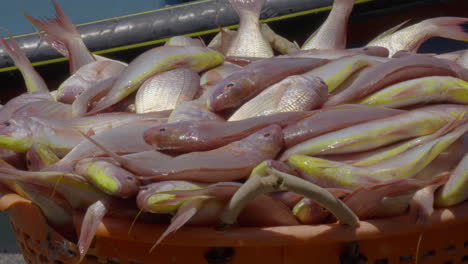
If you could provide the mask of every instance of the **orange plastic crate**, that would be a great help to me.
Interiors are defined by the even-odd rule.
[[[309,226],[305,225],[287,227],[253,228],[238,227],[224,232],[202,227],[184,227],[175,234],[169,236],[153,253],[149,254],[150,247],[163,231],[166,226],[137,223],[129,235],[128,232],[131,221],[108,218],[104,219],[98,230],[96,239],[82,263],[116,263],[127,264],[150,263],[191,263],[195,264],[202,263],[218,264],[227,263],[267,263],[271,264],[350,263],[389,264],[400,263],[404,264],[415,263],[433,264],[468,263],[468,201],[452,208],[436,210],[426,226],[415,225],[413,220],[407,215],[392,218],[361,221],[359,228],[347,227],[333,224]],[[76,245],[66,240],[48,226],[39,209],[29,201],[13,193],[7,193],[0,197],[0,210],[8,210],[13,230],[25,258],[30,263],[52,263],[56,264],[77,262]],[[81,222],[82,215],[75,215],[77,222]],[[417,245],[421,237],[419,249]]]

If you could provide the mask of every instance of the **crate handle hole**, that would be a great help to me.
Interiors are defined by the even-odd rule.
[[[468,263],[468,255],[466,255],[462,257],[461,262],[464,263]]]
[[[400,262],[412,262],[413,260],[413,256],[411,255],[403,255],[405,256],[400,256]]]
[[[430,251],[425,251],[423,254],[422,258],[425,259],[432,257],[434,257],[436,255],[436,251],[434,250],[428,250]]]
[[[388,259],[384,258],[386,259],[378,259],[374,261],[374,264],[387,264],[389,263]]]
[[[452,253],[456,251],[456,246],[454,245],[449,245],[449,246],[443,249],[446,253]]]
[[[107,263],[114,264],[120,264],[120,260],[116,258],[108,258],[107,261]]]

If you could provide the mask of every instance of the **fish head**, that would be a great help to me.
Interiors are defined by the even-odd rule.
[[[389,51],[387,48],[378,46],[366,46],[368,47],[363,47],[360,53],[365,54],[371,56],[384,57],[388,57],[389,55]]]
[[[43,160],[42,160],[40,155],[36,150],[31,148],[26,154],[26,162],[28,170],[33,171],[39,171],[43,168],[47,166],[46,165]]]
[[[279,152],[279,151],[283,145],[283,135],[281,127],[278,125],[271,125],[267,127],[258,131],[247,138],[247,141],[254,145],[256,150],[260,153],[269,152]]]
[[[191,126],[192,122],[187,122],[183,121],[167,124],[162,124],[151,128],[145,131],[143,135],[145,142],[153,146],[158,150],[170,150],[177,147],[177,142],[181,142],[181,138],[184,141],[191,137],[192,131]]]
[[[11,118],[11,119],[4,121],[0,123],[0,147],[1,147],[15,151],[15,152],[24,153],[32,146],[32,131],[26,119],[27,118]]]
[[[245,99],[248,95],[247,93],[247,89],[244,89],[245,84],[245,80],[239,79],[238,80],[230,78],[227,78],[222,82],[215,86],[211,95],[208,100],[208,106],[212,111],[217,112],[225,109],[232,108],[239,106]]]
[[[177,195],[169,193],[172,191],[178,191],[199,189],[200,185],[185,181],[164,181],[154,183],[141,187],[136,197],[137,205],[142,210],[154,213],[174,213],[178,208],[186,199],[178,199]]]

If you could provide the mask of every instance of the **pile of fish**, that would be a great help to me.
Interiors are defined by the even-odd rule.
[[[346,27],[354,2],[350,0],[336,0],[327,20],[301,47],[278,35],[258,19],[264,0],[228,0],[241,19],[238,31],[224,29],[206,46],[203,41],[183,36],[171,37],[165,45],[148,50],[128,64],[94,55],[86,47],[75,27],[54,1],[57,17],[41,20],[25,15],[33,24],[42,30],[41,37],[70,60],[70,77],[51,92],[12,37],[0,41],[23,75],[28,91],[5,104],[0,111],[0,145],[1,149],[0,184],[34,202],[55,229],[71,240],[77,239],[81,258],[85,254],[103,217],[115,217],[169,225],[157,242],[184,225],[212,226],[222,230],[236,224],[246,226],[277,226],[339,222],[348,225],[358,225],[358,220],[395,216],[408,213],[413,216],[415,224],[424,224],[436,207],[449,207],[468,199],[468,50],[442,54],[417,54],[418,47],[430,37],[437,36],[468,41],[468,33],[462,27],[468,23],[468,18],[444,17],[429,19],[407,27],[403,23],[383,33],[365,47],[346,50]],[[73,220],[74,212],[84,213],[80,237],[76,238]]]

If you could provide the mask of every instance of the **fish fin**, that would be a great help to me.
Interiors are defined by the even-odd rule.
[[[412,198],[410,202],[410,216],[415,220],[417,224],[422,225],[427,224],[429,218],[434,211],[434,197],[436,189],[445,183],[448,177],[444,177],[443,179],[431,185],[425,187],[417,191]]]
[[[85,215],[83,219],[81,228],[80,232],[80,236],[77,244],[78,248],[79,256],[79,262],[81,262],[86,254],[89,248],[94,237],[98,227],[108,210],[108,206],[109,201],[98,200],[87,208]]]
[[[108,155],[113,159],[123,166],[127,165],[128,163],[126,159],[118,155],[114,152],[108,149],[102,145],[92,138],[80,131],[78,131],[83,137],[92,143],[98,148]]]
[[[258,18],[264,4],[264,0],[229,0],[230,3],[232,7],[239,15],[244,12],[247,11],[253,12]]]
[[[143,212],[143,208],[142,210],[141,208],[135,216],[130,226],[127,234],[130,234],[131,233],[136,222]]]
[[[372,40],[371,40],[367,46],[371,46],[371,43],[373,43],[390,35],[394,33],[400,29],[403,26],[408,23],[411,19],[408,19],[397,25],[385,31],[376,37]]]
[[[207,48],[207,46],[203,39],[202,37],[201,39],[201,36],[196,37],[199,39],[204,48]]]
[[[91,128],[87,131],[86,135],[90,137],[94,136],[95,134],[96,136],[95,130],[94,132],[93,128]]]
[[[14,63],[20,70],[22,74],[26,84],[27,91],[30,93],[37,91],[49,92],[47,86],[42,78],[33,67],[30,61],[26,55],[22,50],[10,32],[6,29],[3,29],[8,32],[10,45],[4,38],[0,37],[0,42],[4,47],[4,49],[8,54],[14,62]]]
[[[89,106],[93,101],[98,100],[97,98],[100,98],[106,95],[113,85],[117,79],[116,77],[112,77],[99,82],[93,86],[92,89],[88,89],[83,92],[76,97],[72,104],[72,117],[81,117],[85,115],[88,110]],[[57,94],[57,98],[61,95]]]
[[[437,36],[452,39],[463,41],[468,41],[468,18],[456,17],[440,17],[438,18],[429,19],[427,22],[435,26],[434,34]]]
[[[192,217],[196,215],[196,214],[202,206],[205,199],[195,199],[186,202],[181,205],[171,221],[171,223],[168,227],[160,237],[151,248],[149,251],[151,253],[161,241],[165,238],[170,234],[178,230],[189,221]]]

